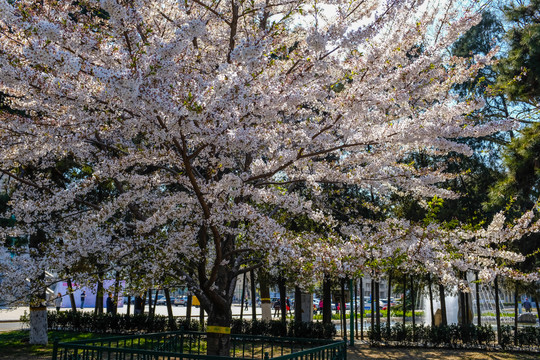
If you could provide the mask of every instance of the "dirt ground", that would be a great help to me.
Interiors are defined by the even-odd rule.
[[[464,350],[442,349],[406,348],[371,348],[366,345],[358,345],[353,348],[349,348],[348,353],[347,360],[382,359],[424,359],[467,360],[540,360],[540,354],[515,353],[511,353],[496,351],[476,351]]]
[[[357,345],[353,348],[349,348],[347,360],[382,359],[415,359],[430,359],[437,360],[441,359],[448,360],[540,360],[540,354],[514,353],[510,353],[494,351],[472,351],[462,350],[440,349],[406,348],[371,348],[366,345]],[[0,360],[50,360],[51,356],[38,356],[40,355],[31,356],[23,354],[9,354],[5,353],[0,350]]]

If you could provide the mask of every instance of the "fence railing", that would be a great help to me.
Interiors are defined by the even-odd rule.
[[[53,352],[53,360],[190,360],[209,360],[242,359],[265,360],[271,359],[280,360],[346,360],[346,343],[341,341],[314,339],[257,336],[249,335],[231,335],[231,347],[229,356],[212,356],[206,355],[207,346],[206,333],[183,331],[137,335],[102,338],[61,343],[55,342]]]

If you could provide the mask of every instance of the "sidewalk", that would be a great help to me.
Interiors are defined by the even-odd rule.
[[[14,308],[0,308],[0,323],[11,322],[19,322],[21,317],[25,312],[29,314],[29,307],[16,307]],[[174,316],[186,316],[186,312],[187,308],[184,306],[173,306],[172,308]],[[167,307],[164,305],[157,305],[155,314],[167,316]],[[232,310],[233,314],[233,317],[240,317],[240,305],[233,304]],[[200,308],[196,307],[192,307],[192,316],[194,319],[198,319],[200,312]],[[243,310],[243,317],[246,319],[251,319],[252,311],[251,307],[248,310]],[[127,305],[118,308],[118,313],[121,314],[127,313]],[[95,307],[85,307],[82,311],[87,312],[93,312]],[[257,306],[257,316],[261,317],[261,308]],[[72,309],[69,307],[64,307],[59,311],[68,311]],[[56,307],[49,306],[46,310],[54,311]],[[148,306],[145,307],[145,312],[148,312]],[[131,313],[133,313],[133,304],[131,307]],[[77,311],[81,311],[78,307]]]

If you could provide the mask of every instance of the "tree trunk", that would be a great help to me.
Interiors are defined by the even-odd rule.
[[[403,292],[402,311],[403,309],[402,321],[403,327],[405,327],[406,321],[406,285],[407,275],[405,274],[403,274]]]
[[[148,289],[148,303],[149,307],[148,314],[149,317],[152,317],[152,289]]]
[[[475,272],[476,288],[476,293],[477,321],[477,326],[481,326],[481,315],[480,296],[480,291],[479,276],[479,272],[477,271]]]
[[[295,323],[301,323],[302,321],[302,313],[301,296],[302,292],[299,286],[295,286],[295,318],[294,316]]]
[[[272,304],[271,303],[270,294],[270,290],[267,277],[267,274],[264,274],[261,269],[258,276],[259,280],[261,300],[261,304],[262,320],[270,321],[272,316],[271,309]]]
[[[355,338],[358,338],[359,329],[358,328],[358,305],[359,301],[358,294],[358,284],[356,280],[354,283],[354,296],[355,300],[354,305],[354,312],[355,332]],[[363,309],[363,298],[362,300],[362,311]]]
[[[411,283],[410,291],[411,295],[411,300],[412,320],[412,327],[413,337],[413,341],[415,341],[415,301],[414,282],[414,278],[412,275],[410,279]]]
[[[204,326],[205,322],[204,317],[205,309],[202,303],[201,303],[199,307],[199,320],[201,329],[204,329],[205,325]],[[232,313],[231,315],[231,320],[232,318]],[[220,324],[219,326],[221,326]]]
[[[435,325],[434,313],[433,294],[432,287],[431,274],[428,274],[428,278],[429,294],[430,307],[431,321],[431,326],[434,327]]]
[[[364,333],[363,329],[364,317],[364,302],[363,283],[363,278],[360,278],[360,301],[361,305],[360,316],[360,336],[361,340],[364,340]]]
[[[257,319],[256,306],[257,308],[256,295],[256,291],[255,274],[254,270],[251,270],[250,273],[251,295],[252,315],[252,321],[254,321]]]
[[[340,303],[342,322],[342,332],[344,340],[346,341],[347,337],[346,316],[346,312],[345,291],[345,278],[341,279],[341,296]]]
[[[48,341],[48,336],[47,332],[48,328],[47,321],[46,294],[45,288],[43,291],[40,291],[32,295],[30,299],[30,326],[29,343],[33,345],[47,345]],[[35,254],[41,255],[41,244],[45,243],[46,239],[46,233],[39,229],[35,234],[30,235],[29,244],[29,248],[34,251],[30,252],[32,257]],[[43,273],[39,276],[38,281],[43,281],[45,278],[45,273]]]
[[[68,288],[68,292],[70,300],[71,309],[74,313],[75,312],[77,311],[76,306],[75,298],[73,293],[73,289],[72,285],[71,278],[68,278],[67,281]]]
[[[155,316],[155,312],[157,304],[158,297],[159,291],[159,289],[157,289],[156,292],[153,304],[152,311],[152,316]]]
[[[381,325],[380,304],[380,294],[379,281],[375,281],[375,299],[376,319],[376,326],[377,340],[381,340],[380,336],[381,334]]]
[[[387,323],[386,325],[387,329],[387,333],[388,337],[390,335],[390,331],[391,305],[391,291],[392,275],[392,271],[390,270],[388,277],[388,283],[387,306]]]
[[[33,345],[47,345],[48,341],[47,326],[47,308],[44,306],[30,306],[30,326],[29,343]]]
[[[118,271],[116,272],[115,281],[114,291],[113,300],[114,298],[113,307],[113,313],[116,314],[117,314],[118,306],[118,300],[120,289],[120,272]]]
[[[332,315],[331,304],[332,306],[331,297],[331,281],[327,275],[324,276],[323,285],[323,324],[331,324],[332,320]]]
[[[285,280],[284,278],[280,276],[278,281],[278,285],[280,294],[280,300],[281,316],[281,320],[285,325],[286,321],[287,312],[286,305],[286,287]]]
[[[518,285],[517,280],[515,284],[514,299],[514,311],[515,309],[514,318],[514,345],[517,346],[518,344]]]
[[[171,301],[170,296],[169,288],[164,288],[164,292],[165,296],[167,309],[169,324],[170,329],[174,331],[175,329],[176,331],[176,325],[173,314]]]
[[[376,313],[375,306],[375,282],[372,277],[371,282],[371,294],[370,298],[371,304],[370,309],[371,307],[371,330],[372,334],[375,334],[375,311]]]
[[[190,293],[187,298],[186,311],[186,319],[188,323],[189,325],[191,321],[192,311],[192,301],[193,297]]]
[[[441,308],[442,318],[442,325],[446,326],[448,325],[447,316],[446,306],[445,297],[445,293],[444,286],[441,284],[439,284],[439,292]]]
[[[494,282],[495,292],[495,302],[496,316],[497,332],[497,336],[498,344],[501,344],[501,335],[500,312],[499,293],[498,280],[498,276],[495,276]]]
[[[103,312],[103,300],[104,292],[102,278],[102,274],[99,274],[99,280],[98,278],[96,297],[95,309],[95,313],[100,314],[104,313]]]
[[[230,355],[231,340],[230,331],[230,325],[232,321],[232,313],[230,309],[222,308],[217,306],[213,306],[208,315],[207,338],[207,355],[224,356],[229,357]],[[203,313],[203,305],[201,302],[201,313]]]
[[[243,320],[244,303],[245,299],[246,283],[246,273],[244,273],[243,276],[242,286],[241,299],[241,300],[240,319]]]
[[[131,305],[131,296],[132,295],[128,294],[127,312],[128,317],[130,315]]]

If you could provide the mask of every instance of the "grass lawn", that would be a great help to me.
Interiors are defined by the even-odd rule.
[[[348,360],[382,359],[427,359],[434,360],[438,359],[453,360],[534,360],[540,359],[540,354],[522,353],[509,353],[500,351],[480,351],[445,349],[407,348],[373,348],[366,345],[357,344],[356,346],[348,349]],[[61,342],[71,341],[111,336],[104,334],[83,333],[64,331],[49,331],[49,337],[50,343],[46,346],[28,344],[29,338],[29,332],[24,330],[14,331],[0,333],[0,360],[50,360],[52,355],[53,345],[53,339],[57,339]]]
[[[60,342],[80,340],[92,338],[103,337],[103,334],[84,333],[63,331],[48,331],[49,340],[49,344],[45,346],[41,345],[29,345],[29,331],[23,330],[16,331],[4,332],[0,333],[0,359],[12,359],[16,360],[31,359],[51,359],[54,339],[57,338]]]

